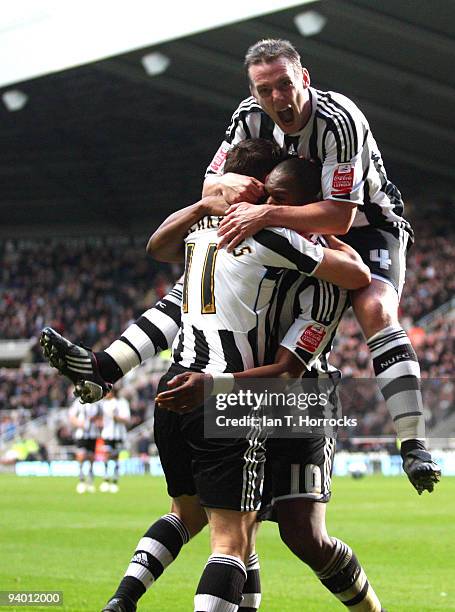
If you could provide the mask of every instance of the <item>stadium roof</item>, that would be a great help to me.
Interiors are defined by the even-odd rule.
[[[61,227],[98,232],[140,231],[148,233],[166,213],[197,199],[205,169],[239,100],[249,94],[241,64],[246,47],[263,37],[287,37],[297,46],[317,88],[337,90],[353,98],[367,115],[384,156],[389,174],[407,196],[442,194],[452,198],[455,154],[455,47],[453,37],[455,5],[444,0],[381,0],[323,0],[161,43],[46,76],[3,86],[0,93],[5,104],[0,104],[2,143],[0,212],[2,235],[29,232],[54,233]],[[305,36],[298,31],[295,18],[304,12],[303,30],[311,33]],[[16,101],[22,108],[16,111],[7,110],[6,103]],[[151,76],[146,69],[164,72]],[[17,89],[16,98],[5,95]]]

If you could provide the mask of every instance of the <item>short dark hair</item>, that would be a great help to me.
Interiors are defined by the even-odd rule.
[[[255,138],[242,141],[233,146],[227,153],[224,169],[224,172],[232,172],[253,177],[263,182],[272,169],[285,158],[279,146],[275,142],[260,138]]]
[[[251,65],[263,63],[270,63],[278,59],[283,57],[287,59],[297,67],[301,66],[301,59],[298,52],[290,41],[282,39],[263,39],[250,46],[245,56],[244,65],[247,72]]]
[[[321,191],[321,163],[317,160],[312,160],[295,157],[291,157],[283,161],[275,167],[270,177],[272,180],[279,181],[280,185],[294,194],[300,203],[304,204],[317,201]]]

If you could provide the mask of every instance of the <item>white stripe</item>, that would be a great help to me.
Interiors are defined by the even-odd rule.
[[[243,596],[241,604],[242,608],[251,608],[258,609],[261,603],[261,594],[259,593],[244,593]]]
[[[92,369],[90,367],[83,369],[79,368],[81,367],[76,367],[71,364],[68,364],[69,369],[73,372],[77,372],[83,374],[90,374],[92,373]]]
[[[147,537],[143,537],[139,542],[135,550],[141,551],[142,550],[147,552],[154,556],[163,566],[165,568],[172,563],[174,559],[172,555],[168,549],[164,545],[158,541],[152,538]]]
[[[409,344],[409,339],[405,333],[404,336],[388,342],[386,340],[384,344],[380,344],[378,348],[372,349],[370,348],[371,354],[373,358],[382,356],[386,352],[393,348]]]
[[[143,314],[148,320],[158,327],[165,336],[169,346],[171,345],[178,331],[179,327],[171,317],[164,312],[156,308],[152,308],[147,311]]]
[[[151,572],[148,569],[137,563],[130,563],[124,575],[125,576],[131,576],[141,581],[145,588],[148,589],[153,583],[155,579]]]
[[[381,389],[387,384],[399,377],[408,375],[412,375],[420,379],[420,368],[418,362],[408,360],[406,361],[402,361],[392,365],[376,376],[377,381],[380,388]]]
[[[211,595],[201,594],[197,594],[194,598],[194,610],[198,611],[211,612],[237,612],[238,608],[238,604],[234,604],[215,596]]]
[[[128,340],[139,353],[141,357],[142,362],[155,355],[156,353],[156,349],[154,344],[146,333],[135,324],[131,324],[122,334],[123,337]]]
[[[91,361],[89,357],[79,357],[68,355],[66,357],[67,361],[71,361],[77,365],[81,365],[86,364],[91,365]]]
[[[188,542],[190,538],[190,535],[186,527],[179,517],[176,514],[170,513],[162,517],[162,518],[172,524],[179,532],[181,536],[182,540],[184,544]]]
[[[299,493],[300,479],[300,464],[291,464],[290,493],[293,494]]]

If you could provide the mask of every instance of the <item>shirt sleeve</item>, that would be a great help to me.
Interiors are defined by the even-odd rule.
[[[206,171],[205,176],[212,175],[223,175],[226,156],[229,150],[237,143],[250,138],[257,138],[260,134],[260,126],[261,116],[260,107],[252,97],[242,101],[232,116],[230,124],[226,130],[224,139],[214,156]]]
[[[283,228],[267,228],[257,233],[249,240],[253,241],[255,254],[259,262],[263,265],[278,268],[298,270],[307,275],[313,275],[323,258],[323,248],[320,244],[315,244],[300,235],[295,231]]]
[[[363,204],[365,175],[365,170],[370,162],[370,153],[368,149],[368,140],[366,136],[369,130],[366,119],[350,100],[348,105],[343,106],[343,111],[333,115],[327,126],[323,139],[323,163],[321,180],[322,186],[323,198],[339,201],[346,201],[358,205]]]

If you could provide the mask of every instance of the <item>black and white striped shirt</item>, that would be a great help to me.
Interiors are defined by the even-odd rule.
[[[207,170],[207,174],[222,174],[226,155],[230,147],[242,140],[260,137],[275,141],[286,153],[306,158],[319,159],[322,165],[322,190],[324,199],[350,202],[358,206],[352,227],[370,226],[386,228],[391,226],[405,229],[412,235],[410,224],[403,217],[403,202],[400,192],[394,184],[388,180],[380,152],[365,116],[351,100],[343,95],[332,91],[325,92],[309,87],[312,112],[310,119],[302,130],[292,135],[285,134],[261,108],[253,97],[243,100],[233,115],[224,140]]]
[[[192,227],[185,241],[186,247],[182,310],[182,326],[173,346],[173,361],[192,370],[207,372],[234,372],[256,367],[264,363],[267,335],[267,323],[270,306],[276,291],[277,281],[285,269],[296,270],[307,275],[314,273],[323,257],[322,246],[309,241],[291,230],[276,228],[266,229],[247,239],[230,254],[225,249],[217,250],[218,241],[217,230],[220,217],[206,217]]]
[[[91,403],[81,404],[79,400],[75,400],[69,409],[69,417],[77,419],[80,423],[80,426],[76,427],[74,438],[77,440],[96,440],[101,435],[101,428],[99,424],[101,422],[102,412],[102,408],[100,403]]]

